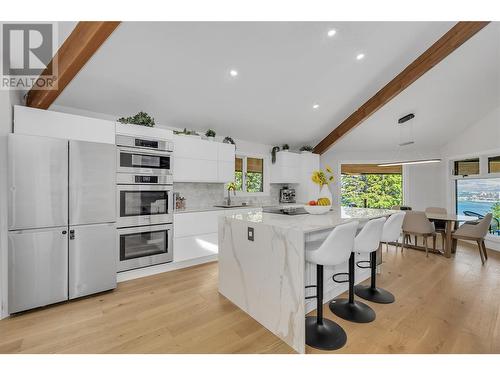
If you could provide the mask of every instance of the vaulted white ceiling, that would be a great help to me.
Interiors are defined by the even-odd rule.
[[[454,25],[448,22],[201,22],[124,22],[110,37],[56,100],[55,105],[114,115],[130,115],[140,110],[148,111],[159,123],[169,126],[199,129],[214,128],[218,134],[269,144],[297,144],[314,143],[322,138]],[[467,96],[461,96],[455,91],[471,86],[480,78],[480,87],[489,81],[479,73],[495,74],[490,61],[495,56],[490,25],[457,51],[392,102],[390,111],[380,111],[358,129],[368,128],[368,133],[355,138],[367,138],[367,145],[378,132],[369,126],[373,121],[384,126],[384,130],[392,131],[397,116],[411,109],[418,113],[418,120],[438,126],[466,118],[470,114],[463,105]],[[491,90],[474,89],[472,93],[480,111],[488,106]],[[452,63],[456,53],[461,55],[476,38],[481,41],[457,67]],[[436,115],[436,96],[441,102],[440,112],[447,115]],[[234,79],[229,76],[229,69],[236,69],[239,74]],[[334,37],[327,37],[327,31],[333,28],[338,32]],[[365,53],[365,59],[355,60],[358,53]],[[316,111],[312,107],[315,103],[320,105]],[[354,143],[346,143],[344,147],[351,147]],[[378,137],[388,144],[394,143]],[[432,74],[432,81],[426,78]]]
[[[438,149],[462,133],[465,129],[484,117],[491,111],[500,106],[500,22],[490,24],[463,45],[359,126],[342,138],[332,149],[338,151],[392,151],[401,152]],[[397,119],[409,113],[413,113],[417,116],[402,127],[397,124]],[[399,148],[398,143],[412,139],[415,145]]]

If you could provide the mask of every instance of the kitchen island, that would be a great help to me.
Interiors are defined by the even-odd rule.
[[[316,308],[315,299],[306,300],[306,285],[315,285],[315,266],[305,262],[305,246],[308,241],[322,241],[335,226],[357,219],[361,227],[370,219],[386,216],[398,211],[375,209],[344,208],[322,215],[300,215],[292,216],[266,213],[259,209],[248,212],[219,217],[219,292],[298,352],[305,353],[305,314]],[[337,272],[347,272],[347,262],[342,265],[324,268],[324,303],[347,290],[347,283],[335,284],[330,277]],[[370,277],[370,270],[357,268],[356,273],[356,284]],[[307,295],[314,295],[316,289],[310,288]],[[356,260],[367,260],[368,256],[362,257],[358,256]]]

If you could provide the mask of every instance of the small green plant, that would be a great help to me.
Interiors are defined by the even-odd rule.
[[[235,143],[233,139],[231,137],[227,136],[223,139],[223,143],[226,143],[235,145]]]
[[[290,148],[288,144],[284,144],[282,147],[282,150],[287,151],[285,150],[289,150],[289,148]]]
[[[154,127],[155,123],[154,118],[153,118],[146,113],[146,112],[141,111],[136,114],[136,115],[128,117],[122,117],[118,119],[118,122],[125,124],[132,124],[151,127]]]
[[[210,129],[208,129],[205,134],[206,137],[214,137],[216,136],[216,132],[214,130]]]
[[[313,147],[309,145],[305,145],[301,147],[300,150],[301,151],[311,152],[313,151]]]
[[[198,133],[192,130],[187,130],[185,127],[182,131],[174,130],[173,133],[177,135],[199,135]]]

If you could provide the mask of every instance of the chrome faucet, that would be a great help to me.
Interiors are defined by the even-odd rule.
[[[231,200],[230,193],[232,189],[234,196],[236,196],[236,188],[234,183],[229,183],[227,189],[227,205],[230,206],[231,204]]]

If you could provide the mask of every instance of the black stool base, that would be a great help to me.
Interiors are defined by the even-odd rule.
[[[305,324],[306,332],[306,344],[317,349],[326,350],[334,350],[342,348],[346,344],[347,338],[346,332],[336,323],[330,320],[323,318],[323,325],[317,325],[317,317],[311,316],[306,318]]]
[[[366,323],[374,321],[376,316],[375,311],[365,304],[361,302],[357,301],[350,303],[348,299],[341,298],[343,299],[336,299],[330,302],[329,307],[332,312],[336,315],[346,320],[359,323]]]
[[[357,285],[354,290],[356,295],[366,300],[377,303],[384,304],[389,304],[394,302],[395,298],[393,294],[381,288],[375,287],[374,289],[370,286],[361,285]]]

